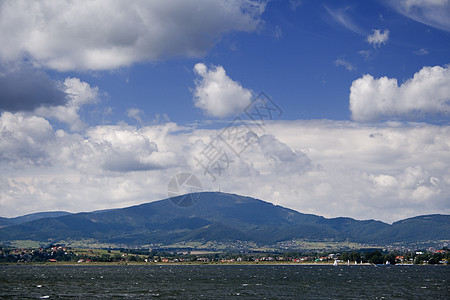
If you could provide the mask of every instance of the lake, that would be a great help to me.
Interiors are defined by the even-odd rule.
[[[56,298],[60,297],[101,298],[126,297],[139,299],[156,297],[173,299],[184,298],[189,299],[196,298],[212,299],[229,298],[281,299],[287,298],[328,299],[338,298],[353,299],[367,298],[372,299],[411,298],[422,299],[430,298],[437,299],[450,299],[450,266],[359,266],[273,265],[109,265],[42,266],[31,265],[0,266],[0,298]]]

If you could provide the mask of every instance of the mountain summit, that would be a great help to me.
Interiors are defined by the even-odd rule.
[[[231,194],[212,192],[203,192],[180,196],[125,208],[41,218],[20,224],[8,226],[0,229],[0,240],[4,242],[15,240],[32,240],[42,242],[51,242],[84,240],[88,239],[103,243],[123,244],[133,246],[160,243],[167,244],[184,241],[219,241],[223,242],[248,241],[264,244],[269,244],[294,239],[348,241],[380,244],[445,240],[450,239],[450,215],[433,215],[416,217],[400,221],[391,225],[378,221],[371,220],[361,221],[350,218],[326,218],[310,214],[305,214],[257,199]]]

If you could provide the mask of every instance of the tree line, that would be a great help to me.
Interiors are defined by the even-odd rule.
[[[22,249],[4,248],[0,247],[0,263],[13,263],[22,262],[41,263],[50,261],[55,262],[102,262],[106,263],[111,262],[182,262],[205,261],[213,262],[234,261],[283,261],[306,262],[331,262],[335,260],[355,262],[359,263],[382,264],[414,263],[415,264],[448,264],[450,261],[450,250],[446,247],[438,251],[422,251],[406,252],[392,251],[390,252],[379,249],[365,250],[337,253],[321,252],[309,252],[291,251],[287,252],[227,253],[192,254],[191,252],[184,252],[153,250],[145,249],[116,249],[111,251],[111,249],[98,250],[86,249],[73,249],[59,245],[51,245],[47,247],[36,249]]]

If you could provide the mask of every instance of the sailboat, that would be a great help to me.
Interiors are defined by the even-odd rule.
[[[350,266],[350,261],[348,259],[347,263],[347,266]]]
[[[333,266],[337,266],[338,264],[336,259],[335,258],[333,265]]]

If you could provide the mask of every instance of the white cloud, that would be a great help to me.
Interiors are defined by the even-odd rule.
[[[130,118],[135,119],[142,127],[143,123],[141,116],[141,115],[145,113],[141,110],[136,108],[131,108],[127,110],[127,116]]]
[[[83,105],[95,103],[98,99],[98,87],[91,87],[88,83],[80,81],[78,78],[66,78],[63,84],[63,89],[69,101],[64,105],[45,107],[47,106],[42,106],[34,110],[36,114],[47,118],[54,119],[69,125],[72,131],[80,131],[86,128],[86,124],[81,119],[78,112]]]
[[[195,81],[196,87],[194,93],[194,98],[195,106],[202,109],[204,113],[210,116],[222,118],[240,113],[244,108],[250,104],[252,96],[252,93],[248,90],[244,88],[237,82],[228,77],[223,67],[221,66],[216,66],[208,69],[206,65],[202,63],[197,63],[194,68],[195,73],[201,77]]]
[[[100,126],[89,130],[87,134],[88,138],[87,142],[91,151],[88,152],[93,162],[95,161],[100,164],[100,168],[106,171],[120,172],[139,171],[156,169],[177,163],[176,156],[172,153],[162,153],[158,152],[157,144],[149,140],[149,138],[132,127],[118,126]]]
[[[344,59],[338,59],[334,61],[334,64],[337,66],[341,66],[345,67],[348,71],[352,71],[356,70],[356,67],[355,67],[349,62]]]
[[[398,185],[398,182],[394,176],[382,174],[377,176],[372,176],[375,183],[380,186],[383,187],[394,187]]]
[[[350,91],[350,109],[352,113],[352,118],[357,121],[371,121],[379,119],[395,119],[399,118],[403,119],[416,120],[432,115],[442,115],[447,116],[450,112],[450,70],[448,66],[446,67],[434,66],[436,67],[424,67],[411,78],[399,86],[396,78],[381,77],[377,79],[367,74],[353,82]]]
[[[230,155],[230,164],[214,182],[194,160],[222,129],[210,130],[181,127],[173,123],[141,127],[131,126],[124,124],[90,127],[84,135],[56,130],[43,118],[24,114],[4,112],[0,117],[0,205],[5,216],[45,210],[59,210],[82,211],[131,205],[166,198],[167,185],[171,177],[180,172],[192,172],[201,180],[204,190],[221,190],[255,197],[307,213],[315,213],[329,217],[348,216],[363,219],[372,218],[390,221],[421,214],[434,213],[450,213],[450,208],[447,196],[450,192],[450,127],[425,124],[389,122],[371,126],[347,121],[316,120],[308,121],[280,121],[267,123],[263,134],[253,128],[260,136],[238,157],[223,144],[218,145]]]
[[[391,1],[387,3],[392,6],[400,13],[409,18],[432,27],[440,29],[446,31],[450,31],[450,0],[401,0],[399,1]]]
[[[382,33],[380,29],[374,29],[373,31],[372,29],[372,34],[367,37],[367,42],[375,47],[379,47],[387,42],[389,38],[389,30],[387,29],[385,29]]]
[[[258,147],[253,153],[248,153],[248,159],[255,164],[257,163],[256,169],[263,173],[271,173],[275,170],[279,170],[290,174],[294,173],[300,174],[309,171],[313,168],[310,160],[307,155],[300,151],[296,151],[292,149],[286,144],[281,142],[274,135],[262,135],[257,141],[256,143]],[[258,163],[256,159],[259,152],[262,156]]]
[[[65,93],[69,95],[69,106],[81,106],[87,104],[93,103],[97,101],[98,93],[98,87],[91,87],[88,83],[84,82],[77,78],[66,78],[64,82],[65,89]]]
[[[51,163],[47,151],[48,144],[53,142],[54,138],[53,128],[47,120],[36,116],[32,116],[22,113],[15,113],[5,112],[0,115],[0,165],[4,163],[11,164],[19,168],[24,165],[38,165]]]
[[[19,1],[11,0],[0,2],[0,58],[4,61],[21,60],[25,58],[35,65],[62,71],[73,70],[99,70],[112,69],[142,61],[153,61],[169,57],[182,55],[189,56],[198,56],[203,54],[218,41],[221,36],[231,31],[251,32],[259,26],[259,19],[265,8],[264,3],[254,1],[238,0],[211,1],[207,0],[187,0],[181,1],[171,0],[149,1],[108,1],[104,0],[84,1]]]
[[[405,124],[392,122],[368,126],[342,121],[318,121],[307,121],[283,122],[272,125],[268,131],[291,148],[302,150],[316,167],[302,176],[290,178],[286,177],[273,183],[274,188],[279,188],[279,182],[285,180],[290,183],[281,193],[280,202],[287,206],[312,213],[324,214],[328,216],[350,216],[367,215],[363,218],[373,218],[388,221],[393,221],[406,217],[434,212],[448,213],[450,206],[445,203],[450,190],[445,182],[450,180],[448,168],[450,156],[450,127],[411,123]]]

